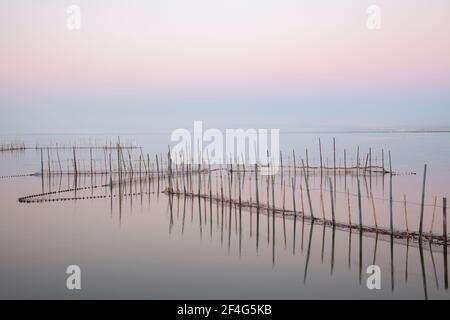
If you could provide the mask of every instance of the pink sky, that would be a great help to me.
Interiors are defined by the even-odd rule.
[[[112,0],[44,1],[6,0],[0,2],[0,132],[36,132],[52,128],[57,131],[70,130],[73,119],[86,124],[86,131],[91,129],[85,118],[79,118],[81,108],[103,120],[105,107],[115,114],[118,123],[108,122],[112,128],[134,129],[137,122],[146,131],[150,125],[171,126],[175,112],[186,123],[208,116],[212,121],[256,121],[288,124],[292,127],[319,125],[368,126],[441,125],[450,126],[450,1],[446,0],[342,0],[301,1],[297,0]],[[81,31],[71,31],[66,27],[67,7],[74,4],[79,5],[81,12]],[[367,30],[367,8],[374,3],[381,8],[381,30]],[[133,107],[133,117],[123,114]]]
[[[4,91],[44,94],[49,91],[103,93],[119,89],[143,92],[229,92],[256,92],[260,90],[294,90],[299,87],[314,90],[381,87],[420,88],[448,85],[450,77],[450,1],[376,1],[382,11],[382,30],[370,31],[366,28],[366,9],[372,2],[352,0],[342,1],[316,1],[306,4],[296,1],[284,1],[214,0],[170,1],[132,1],[125,4],[118,1],[78,1],[82,12],[82,30],[70,32],[65,25],[67,3],[56,1],[31,2],[27,1],[2,1],[1,7],[0,68],[0,84]]]

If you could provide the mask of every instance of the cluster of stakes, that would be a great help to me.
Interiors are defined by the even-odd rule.
[[[443,228],[442,234],[433,234],[432,227],[428,233],[423,230],[427,165],[424,166],[420,217],[420,223],[416,231],[409,228],[406,207],[407,200],[404,195],[406,230],[394,229],[392,180],[394,176],[400,174],[392,169],[391,153],[389,150],[386,161],[383,149],[380,158],[373,159],[372,149],[362,156],[358,146],[355,159],[348,159],[346,149],[343,153],[343,160],[338,160],[336,154],[336,142],[333,138],[333,156],[331,165],[323,156],[321,142],[319,138],[319,158],[318,165],[311,165],[307,149],[304,158],[299,161],[294,150],[288,157],[288,163],[283,164],[283,153],[279,153],[280,161],[276,174],[262,175],[263,168],[266,173],[271,167],[257,164],[247,166],[243,160],[225,165],[214,165],[206,161],[196,164],[191,161],[174,162],[169,148],[166,157],[161,154],[153,156],[143,154],[142,148],[131,146],[123,146],[119,142],[102,146],[75,146],[35,147],[40,150],[41,162],[41,171],[35,174],[44,177],[67,175],[73,177],[75,184],[74,188],[43,193],[23,197],[18,200],[26,203],[86,199],[122,197],[128,181],[137,180],[147,182],[157,179],[159,193],[159,180],[164,181],[165,187],[161,191],[168,195],[171,203],[173,196],[194,197],[245,209],[255,209],[257,213],[269,212],[274,215],[292,218],[300,218],[335,228],[387,235],[401,239],[410,239],[418,241],[428,241],[438,245],[447,245],[446,208],[446,197],[442,200]],[[368,177],[372,180],[372,176],[389,176],[389,193],[390,223],[389,227],[378,226],[373,193],[370,194],[374,225],[366,225],[363,221],[362,201],[360,179]],[[357,194],[351,196],[357,197],[358,211],[358,221],[352,222],[350,208],[351,195],[349,189],[344,190],[348,204],[348,221],[337,221],[336,216],[335,194],[336,190],[336,175],[343,176],[346,180],[348,175],[357,179]],[[328,184],[328,189],[320,188],[320,204],[322,216],[315,211],[311,194],[314,190],[310,186],[310,178],[313,174],[318,176]],[[110,188],[110,194],[76,197],[44,198],[57,193],[74,192],[98,188]],[[88,176],[92,178],[96,175],[108,176],[109,182],[98,186],[92,184],[88,187],[78,188],[77,183],[81,176]],[[66,161],[67,165],[63,168],[58,149],[69,149],[73,157]],[[324,212],[324,190],[329,191],[329,198],[331,217],[327,218]],[[280,204],[276,205],[275,184],[276,179],[280,180],[282,194]],[[76,154],[82,149],[89,151],[90,158],[87,164]],[[249,177],[247,200],[243,196],[243,184],[246,176]],[[93,154],[94,149],[103,150],[103,159],[94,159]],[[291,188],[292,199],[286,200],[286,185]],[[132,149],[138,149],[140,153],[137,159],[132,157]],[[56,161],[50,157],[50,149],[56,150]],[[118,194],[112,194],[113,186],[118,189]],[[137,195],[130,189],[127,195]],[[296,188],[298,178],[301,188]],[[300,204],[295,203],[297,198],[301,199]],[[265,179],[265,188],[260,186]],[[260,198],[264,193],[265,201]],[[433,224],[436,209],[433,213]],[[289,202],[289,208],[285,205]]]

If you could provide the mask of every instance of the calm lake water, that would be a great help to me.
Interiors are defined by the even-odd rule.
[[[79,298],[194,299],[421,299],[449,299],[450,295],[446,286],[446,256],[443,246],[391,238],[384,236],[311,223],[309,219],[275,216],[270,212],[252,210],[219,204],[205,199],[177,197],[170,204],[168,195],[161,192],[167,186],[165,181],[142,179],[136,176],[125,187],[129,195],[120,199],[108,196],[118,191],[102,186],[110,181],[107,175],[80,177],[76,185],[87,189],[77,191],[63,191],[74,187],[73,177],[57,176],[43,180],[40,176],[2,177],[0,183],[0,298],[14,299],[31,298],[45,299],[52,298],[75,299]],[[393,220],[395,229],[404,230],[406,226],[403,196],[407,195],[407,210],[409,229],[416,231],[419,225],[423,164],[428,164],[424,226],[427,233],[430,229],[434,210],[433,234],[442,234],[442,198],[450,195],[450,133],[302,133],[283,133],[280,141],[286,164],[288,155],[295,149],[299,160],[308,151],[310,164],[317,165],[319,161],[318,137],[322,140],[324,162],[333,163],[332,138],[336,137],[337,163],[343,164],[343,150],[347,149],[347,161],[354,164],[358,145],[363,159],[371,147],[373,164],[381,164],[381,149],[392,151],[393,170],[400,174],[393,177]],[[349,218],[347,191],[350,195],[350,217],[355,224],[358,220],[357,179],[353,176],[331,175],[322,181],[319,175],[312,173],[309,177],[312,204],[316,216],[331,218],[331,207],[329,177],[334,182],[336,221],[348,223]],[[374,175],[360,179],[364,225],[374,226],[374,205],[379,228],[389,228],[389,175]],[[37,173],[41,170],[40,151],[31,149],[25,151],[0,153],[0,176]],[[36,136],[28,135],[20,137],[2,136],[2,140],[21,138],[28,146],[73,143],[88,145],[95,140],[98,144],[118,136]],[[144,154],[165,153],[170,142],[169,133],[121,136],[121,141],[142,146]],[[66,287],[66,268],[70,265],[80,265],[82,291],[69,291]],[[376,264],[381,268],[381,290],[367,290],[367,266]],[[254,177],[249,173],[242,176],[242,198],[248,201],[251,191],[254,199]],[[40,203],[18,203],[19,197],[63,190],[40,198],[60,200]],[[300,185],[305,189],[304,176],[297,172],[295,191],[297,211],[302,211]],[[283,172],[286,186],[285,205],[288,210],[293,208],[291,187],[288,178],[293,172]],[[279,175],[274,182],[276,207],[281,207],[283,185]],[[93,155],[97,169],[104,167],[104,150],[96,150]],[[70,167],[71,150],[59,152],[63,168]],[[261,203],[267,202],[266,181],[263,177],[259,182]],[[78,155],[87,169],[90,165],[88,151],[80,151]],[[219,194],[217,172],[212,177],[213,194]],[[304,197],[305,214],[309,215],[308,202]],[[59,201],[67,197],[77,197],[78,200]],[[323,189],[323,208],[320,194],[321,184]],[[140,151],[134,150],[133,155],[139,157]],[[56,160],[55,150],[49,155]]]

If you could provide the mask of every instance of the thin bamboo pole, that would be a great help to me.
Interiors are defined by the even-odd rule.
[[[310,193],[308,178],[305,172],[305,168],[303,160],[302,161],[302,165],[304,172],[303,171],[304,176],[306,189],[307,193],[309,206],[310,210],[311,219],[314,220],[314,216],[312,203]]]
[[[407,201],[406,194],[404,194],[404,211],[405,215],[406,231],[408,235],[409,233],[408,217],[407,215]]]
[[[424,209],[425,194],[426,184],[427,165],[425,163],[424,168],[423,181],[422,190],[421,207],[420,218],[419,233],[419,237],[422,238],[423,228]]]
[[[375,203],[372,189],[370,192],[372,205],[374,220],[375,226],[378,231],[378,226],[377,219]]]
[[[323,184],[320,184],[320,198],[322,213],[324,221],[325,219],[325,208],[324,204],[323,189]]]
[[[435,215],[437,203],[437,196],[435,196],[434,203],[434,205],[432,217],[432,222],[431,222],[429,234],[430,234],[430,238],[432,238],[434,223],[435,219]]]
[[[330,196],[331,206],[332,220],[334,226],[335,222],[335,217],[334,202],[333,185],[333,184],[330,177]]]
[[[347,189],[347,195],[348,211],[349,224],[350,226],[352,225],[351,216],[351,212],[350,197],[349,189]]]
[[[359,177],[357,181],[358,189],[358,200],[359,218],[359,225],[361,229],[362,227],[362,211],[361,194],[360,182]]]
[[[319,137],[319,146],[320,162],[320,170],[321,178],[322,180],[323,172],[323,158],[322,151],[321,140]]]

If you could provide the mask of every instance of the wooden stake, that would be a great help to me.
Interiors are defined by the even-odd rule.
[[[333,187],[332,180],[331,182],[331,178],[329,179],[330,185],[330,196],[331,206],[332,218],[333,226],[335,223],[335,219],[334,204]]]
[[[308,176],[307,178],[304,168],[305,170],[305,166],[303,160],[302,161],[302,165],[304,172],[303,171],[305,182],[305,184],[307,192],[308,199],[310,211],[311,219],[314,220],[314,217],[312,203],[310,193],[309,185],[308,180]]]
[[[321,140],[319,137],[319,144],[320,160],[320,169],[321,177],[322,179],[323,171],[323,160],[322,151]]]
[[[422,237],[423,229],[423,225],[424,207],[425,196],[426,180],[427,166],[425,163],[424,167],[423,182],[422,189],[421,208],[420,218],[419,235],[421,239]]]
[[[432,217],[432,221],[430,226],[430,230],[429,235],[430,233],[430,239],[432,238],[433,228],[434,227],[435,215],[437,203],[437,196],[435,196],[434,203],[434,205]]]
[[[404,194],[404,206],[405,220],[406,226],[407,236],[409,233],[409,227],[408,223],[407,210],[407,203],[406,194]]]
[[[349,225],[352,226],[351,217],[351,212],[350,197],[349,189],[347,189],[347,195],[348,209]]]
[[[376,212],[375,203],[372,189],[370,192],[371,196],[372,207],[373,211],[375,226],[378,231],[378,229],[377,219]]]
[[[40,155],[41,153],[41,174],[43,177],[44,173],[44,169],[43,156],[43,151],[41,148],[40,152],[41,150]]]
[[[358,186],[358,200],[359,216],[359,223],[360,229],[362,226],[362,211],[361,194],[360,182],[359,177],[357,182]]]
[[[295,189],[294,178],[291,179],[292,190],[293,202],[293,206],[294,216],[296,216],[296,209],[295,194]]]
[[[309,161],[308,150],[306,147],[306,173],[309,177]]]
[[[320,199],[322,212],[324,221],[325,221],[325,208],[324,203],[323,190],[323,186],[324,185],[320,184]]]

